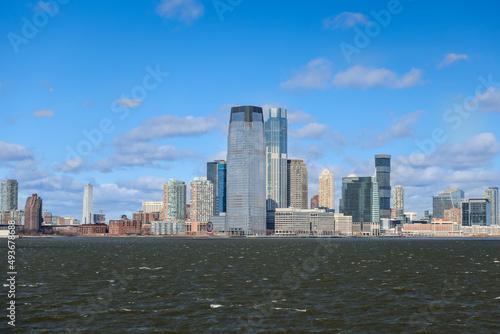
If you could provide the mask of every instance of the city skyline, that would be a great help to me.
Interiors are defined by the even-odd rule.
[[[318,194],[318,174],[325,168],[335,173],[335,199],[341,198],[341,179],[349,174],[372,175],[373,156],[381,152],[392,155],[392,184],[402,184],[405,189],[405,206],[421,215],[432,207],[432,197],[444,189],[459,187],[471,198],[481,198],[486,188],[500,185],[499,136],[498,130],[500,78],[496,30],[499,24],[493,14],[499,5],[487,3],[489,12],[472,4],[457,6],[453,16],[446,15],[447,5],[403,1],[391,13],[387,1],[334,4],[318,1],[309,5],[284,3],[244,2],[221,14],[209,3],[193,2],[205,9],[192,17],[180,8],[171,13],[160,10],[157,4],[146,2],[118,8],[109,3],[68,3],[55,8],[43,6],[43,1],[36,5],[19,2],[9,4],[9,14],[2,14],[1,33],[5,36],[0,43],[5,58],[0,67],[3,135],[0,141],[0,172],[3,179],[16,179],[19,183],[18,207],[22,208],[27,198],[36,192],[43,198],[44,208],[64,216],[81,217],[84,184],[94,184],[94,210],[115,218],[139,210],[141,201],[162,201],[162,186],[171,178],[188,181],[205,175],[206,162],[225,158],[227,127],[230,108],[236,105],[257,105],[263,107],[265,117],[270,106],[288,109],[289,159],[304,159],[309,172],[309,196]],[[33,22],[34,15],[47,15],[48,22],[27,38],[23,34],[25,22]],[[415,28],[423,21],[440,22],[440,33],[433,37],[434,27]],[[25,38],[27,43],[12,44],[12,33]],[[199,44],[207,48],[202,57],[192,52]],[[133,42],[138,46],[117,55],[120,48]],[[77,22],[93,22],[92,34]],[[379,12],[390,14],[389,22],[381,22]],[[370,22],[376,22],[379,32],[369,31]],[[253,51],[235,54],[232,50],[238,47]],[[70,48],[60,48],[66,41],[75,45]],[[269,29],[268,20],[281,23]],[[354,46],[352,54],[346,53],[346,45]],[[285,52],[267,52],[277,46]],[[93,12],[84,9],[89,4],[96,8]],[[247,79],[235,80],[236,72]],[[476,26],[478,30],[467,30],[464,26]],[[99,13],[116,13],[106,18]],[[298,48],[305,50],[298,54],[291,51]],[[300,20],[305,22],[300,28],[295,23]]]

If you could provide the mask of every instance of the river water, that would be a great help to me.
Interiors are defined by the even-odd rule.
[[[29,238],[17,240],[16,328],[8,327],[6,315],[0,323],[0,333],[160,333],[188,332],[197,333],[421,333],[500,333],[500,240],[374,239],[256,239],[98,238]],[[7,243],[2,241],[2,252],[5,258],[1,266],[5,279],[1,297],[7,306]]]

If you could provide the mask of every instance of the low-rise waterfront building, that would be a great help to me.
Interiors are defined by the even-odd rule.
[[[321,235],[335,235],[335,214],[324,209],[313,209],[277,208],[275,214],[275,234],[281,236],[298,236]]]

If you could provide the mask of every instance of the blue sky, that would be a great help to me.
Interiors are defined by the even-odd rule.
[[[9,0],[0,14],[0,121],[0,177],[18,179],[20,207],[24,207],[26,197],[36,192],[44,199],[44,208],[58,215],[81,218],[84,183],[94,183],[94,212],[104,211],[110,219],[139,210],[141,201],[162,199],[162,184],[170,177],[188,181],[205,174],[207,161],[225,157],[227,127],[231,105],[281,106],[289,110],[289,157],[305,159],[309,172],[309,198],[317,193],[318,175],[325,167],[335,172],[337,204],[340,197],[342,178],[353,172],[361,176],[373,174],[374,154],[392,154],[392,185],[401,184],[405,187],[406,211],[432,210],[432,195],[451,187],[460,187],[468,197],[480,197],[485,188],[500,185],[500,149],[498,125],[500,118],[500,26],[497,15],[500,5],[485,0],[472,3],[417,1],[310,1],[306,3],[231,0],[83,1],[59,0],[26,2]]]

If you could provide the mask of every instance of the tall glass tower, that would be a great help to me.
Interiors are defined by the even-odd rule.
[[[227,168],[227,161],[223,161],[218,164],[217,183],[216,206],[216,210],[215,214],[220,216],[220,213],[225,213],[227,209],[226,208],[226,192],[227,186],[226,188]]]
[[[83,212],[81,224],[92,224],[94,223],[93,216],[93,185],[89,184],[84,186],[83,208]]]
[[[368,177],[359,177],[353,174],[352,174],[342,179],[342,200],[340,208],[340,212],[347,216],[352,216],[352,222],[361,223],[361,230],[363,230],[363,223],[378,223],[380,219],[379,187],[376,176]]]
[[[287,113],[286,109],[280,108],[271,108],[269,111],[269,117],[265,124],[266,154],[266,199],[267,221],[267,229],[274,230],[274,210],[277,208],[287,208]]]
[[[1,204],[0,211],[10,211],[14,210],[14,211],[18,209],[18,184],[17,180],[1,180]]]
[[[380,206],[380,218],[391,218],[391,214],[390,210],[391,206],[390,202],[391,196],[390,174],[391,170],[391,155],[380,154],[382,155],[375,155],[376,179],[379,188]]]
[[[167,218],[168,221],[177,220],[186,220],[186,184],[182,181],[175,179],[170,179],[167,184],[168,197]]]
[[[232,107],[231,112],[228,137],[227,180],[227,202],[226,227],[230,234],[245,235],[265,234],[266,230],[266,165],[264,125],[262,108],[251,106]]]
[[[483,194],[483,198],[489,199],[491,208],[491,225],[499,225],[500,223],[499,218],[499,192],[498,187],[489,187],[489,188],[485,190]]]

